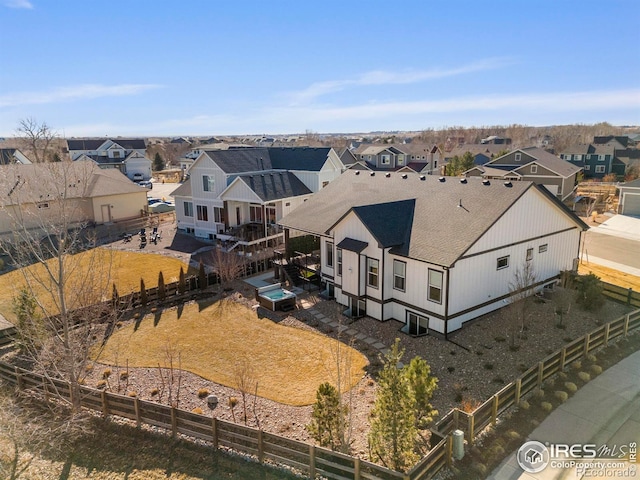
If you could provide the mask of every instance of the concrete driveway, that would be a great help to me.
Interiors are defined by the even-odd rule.
[[[640,276],[640,219],[621,215],[616,215],[597,225],[592,224],[591,228],[583,234],[583,244],[581,248],[580,255],[583,260],[609,267],[633,275]]]

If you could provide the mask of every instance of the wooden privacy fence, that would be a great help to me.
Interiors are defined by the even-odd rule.
[[[394,480],[428,480],[452,461],[452,431],[462,429],[470,445],[474,442],[475,436],[490,424],[495,425],[498,415],[519,403],[522,397],[540,387],[545,379],[563,370],[567,365],[619,337],[626,336],[632,330],[640,328],[640,309],[597,328],[597,329],[569,343],[528,370],[516,380],[503,388],[469,414],[454,407],[436,423],[432,432],[432,449],[408,472],[403,474],[349,455],[339,453],[256,429],[156,403],[83,386],[79,387],[80,405],[106,415],[115,415],[135,421],[138,427],[143,424],[166,428],[174,436],[181,434],[211,442],[214,448],[223,447],[256,457],[259,462],[270,461],[291,467],[314,478],[318,475],[334,480]],[[41,375],[0,362],[0,379],[15,385],[20,389],[30,389],[48,395],[55,390],[57,396],[71,401],[73,392],[68,383],[57,379],[48,379]]]
[[[468,442],[472,444],[477,434],[490,424],[495,425],[498,415],[513,406],[518,406],[522,397],[536,389],[541,387],[544,380],[561,371],[569,364],[585,356],[590,352],[600,347],[605,346],[611,341],[616,338],[627,335],[629,331],[640,328],[640,310],[637,310],[603,325],[591,332],[569,343],[559,350],[551,354],[534,366],[530,368],[514,381],[507,385],[479,406],[470,414],[456,408],[452,409],[435,424],[435,430],[442,436],[450,435],[456,428],[464,431]]]

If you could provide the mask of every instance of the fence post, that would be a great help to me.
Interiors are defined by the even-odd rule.
[[[609,337],[610,331],[610,322],[605,324],[605,325],[604,346],[608,346]]]
[[[177,434],[177,419],[176,408],[172,406],[170,411],[171,413],[171,419],[172,437],[175,438]]]
[[[19,371],[18,367],[15,367],[15,373],[17,382],[17,386],[19,390],[23,390],[24,389],[22,377],[22,374],[19,373]]]
[[[469,414],[468,417],[468,441],[469,445],[472,445],[474,440],[475,420],[475,415],[473,414]]]
[[[563,347],[561,351],[560,359],[560,363],[559,368],[560,366],[560,371],[564,371],[566,360],[566,347]]]
[[[139,399],[138,397],[134,397],[134,407],[136,419],[136,427],[139,428],[141,427],[141,422],[142,422],[141,418],[140,407]]]
[[[627,304],[630,305],[631,305],[632,296],[633,292],[632,288],[628,288],[627,299]]]
[[[218,436],[217,419],[214,415],[212,418],[212,437],[213,447],[215,451],[218,447]]]
[[[264,449],[263,432],[262,430],[258,430],[258,461],[261,463],[265,462],[264,461]]]
[[[496,424],[497,413],[498,407],[498,396],[497,394],[493,396],[492,413],[492,414],[491,422],[494,427]]]
[[[360,480],[360,459],[357,457],[355,457],[354,460],[354,480]]]
[[[458,429],[459,423],[459,410],[457,409],[455,409],[453,414],[455,427],[454,429]]]
[[[589,351],[590,333],[587,333],[584,338],[585,339],[584,341],[583,356],[585,356],[587,355]]]
[[[105,390],[101,391],[102,410],[104,417],[108,416],[109,412],[108,407],[108,401],[107,394]]]
[[[630,314],[627,314],[625,317],[624,330],[624,336],[627,337],[628,331],[629,322],[630,318]]]
[[[542,386],[543,376],[543,372],[544,366],[543,362],[539,362],[538,365],[537,383],[537,387],[539,388]]]
[[[521,385],[522,381],[520,377],[516,380],[515,389],[515,394],[514,401],[516,406],[519,406],[520,402],[521,392]]]
[[[309,446],[309,477],[313,479],[314,479],[316,475],[315,458],[315,446],[311,444]]]
[[[450,467],[452,463],[452,449],[453,439],[452,435],[448,435],[447,439],[446,452],[446,462],[448,467]]]

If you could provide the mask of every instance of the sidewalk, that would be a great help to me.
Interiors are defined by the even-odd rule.
[[[610,448],[636,442],[640,447],[640,351],[633,354],[607,370],[584,386],[570,399],[551,413],[529,436],[525,441],[534,440],[544,443],[573,445],[590,443],[598,446],[605,445]],[[535,474],[525,472],[519,465],[516,458],[517,452],[513,452],[486,478],[498,480],[524,480],[579,479],[584,477],[574,468],[554,468],[550,465],[540,472]],[[640,478],[640,458],[634,472],[624,478]],[[606,478],[601,476],[592,476],[588,478]],[[577,462],[584,461],[576,458]]]

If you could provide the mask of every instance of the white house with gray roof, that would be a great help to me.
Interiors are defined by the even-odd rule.
[[[176,202],[176,213],[178,228],[198,237],[234,241],[240,245],[249,245],[270,240],[280,240],[283,235],[276,222],[340,175],[344,168],[339,156],[332,148],[290,147],[278,147],[260,148],[253,147],[222,150],[203,150],[189,169],[189,178],[172,194]]]
[[[536,276],[535,288],[540,288],[557,280],[561,271],[571,270],[578,256],[581,233],[587,226],[544,188],[528,181],[508,182],[491,180],[443,177],[406,173],[348,171],[279,222],[284,228],[317,236],[321,239],[321,277],[329,292],[353,316],[367,315],[382,321],[394,319],[405,324],[404,331],[413,335],[436,333],[446,335],[462,327],[464,323],[506,305],[510,297],[510,287],[516,271],[530,261]]]

